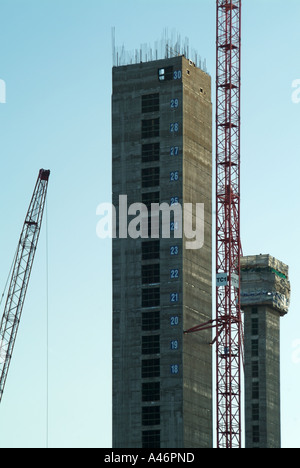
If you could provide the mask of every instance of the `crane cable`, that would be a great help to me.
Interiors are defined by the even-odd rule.
[[[46,198],[46,448],[49,449],[49,247],[48,226],[48,204]]]

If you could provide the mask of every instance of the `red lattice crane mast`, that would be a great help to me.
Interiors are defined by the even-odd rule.
[[[240,257],[241,251],[240,228],[240,100],[241,78],[241,0],[217,0],[217,60],[216,83],[216,267],[217,277],[216,300],[216,315],[217,421],[217,443],[219,448],[241,448],[241,369],[242,347],[242,325],[240,303]]]
[[[50,171],[41,169],[39,173],[34,191],[24,224],[18,245],[14,263],[5,307],[0,326],[0,402],[1,402],[14,347],[23,307],[28,286],[33,263],[40,233],[46,197]]]
[[[243,329],[240,305],[240,261],[241,251],[240,228],[240,101],[241,79],[241,0],[217,0],[217,53],[216,76],[216,318],[184,332],[187,333],[197,332],[210,328],[216,328],[216,335],[213,343],[216,343],[216,372],[217,438],[217,448],[241,448],[242,435],[241,424],[241,372],[243,356]]]

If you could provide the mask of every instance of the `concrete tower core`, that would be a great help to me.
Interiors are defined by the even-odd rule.
[[[171,238],[154,238],[146,233],[135,239],[121,232],[120,216],[116,222],[117,237],[113,240],[113,448],[211,448],[213,443],[212,422],[212,330],[206,330],[200,333],[184,336],[183,331],[212,319],[212,124],[211,77],[182,55],[165,59],[114,67],[113,72],[112,117],[112,177],[113,203],[119,214],[121,210],[120,195],[127,195],[127,206],[142,202],[149,210],[154,203],[167,203],[170,207],[190,203],[196,211],[195,203],[204,204],[204,244],[195,250],[187,250],[185,236],[175,238],[177,226],[172,218],[170,222]],[[128,223],[132,219],[128,212]]]
[[[290,297],[290,285],[288,277],[288,266],[269,255],[256,255],[241,258],[241,307],[244,314],[245,358],[245,415],[246,437],[246,448],[281,448],[280,388],[280,317],[287,315]]]

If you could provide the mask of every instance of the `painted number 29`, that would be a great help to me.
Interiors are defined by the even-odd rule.
[[[175,109],[179,107],[179,99],[175,98],[177,99],[171,99],[170,104],[171,109]]]

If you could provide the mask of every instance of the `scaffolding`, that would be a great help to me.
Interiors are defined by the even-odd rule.
[[[269,255],[255,255],[241,258],[241,272],[242,280],[241,303],[242,307],[251,306],[262,304],[268,305],[279,311],[281,315],[285,315],[288,311],[290,303],[290,284],[288,274],[288,266],[273,257]]]

